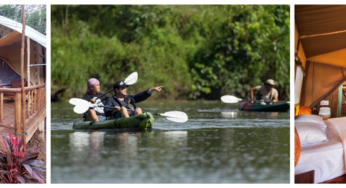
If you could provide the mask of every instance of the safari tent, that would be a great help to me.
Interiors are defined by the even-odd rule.
[[[297,136],[301,144],[295,144],[295,161],[297,162],[295,170],[296,178],[296,182],[304,182],[309,181],[310,183],[333,182],[346,182],[346,152],[346,131],[343,127],[346,123],[346,117],[342,117],[345,113],[345,97],[343,94],[343,87],[346,77],[346,6],[342,5],[295,5],[295,114],[296,112],[295,126],[297,133],[295,138],[297,143]],[[321,140],[315,142],[311,136],[318,133]],[[312,119],[317,119],[321,116],[322,120],[318,122],[320,123],[313,126]],[[311,110],[311,115],[307,114],[301,108],[303,107]],[[322,107],[324,112],[327,112],[327,116],[322,116]],[[316,131],[316,127],[322,128]]]
[[[4,17],[0,15],[0,132],[2,133],[16,135],[26,135],[26,141],[28,141],[40,125],[42,125],[46,116],[45,81],[46,83],[46,36],[45,36],[28,26],[25,27],[24,69],[25,89],[25,97],[21,98],[22,89],[20,88],[21,84],[21,55],[22,29],[22,24]]]
[[[1,16],[0,17],[0,63],[2,62],[1,67],[6,67],[8,70],[6,76],[17,78],[14,74],[20,75],[21,69],[21,58],[20,54],[21,48],[21,40],[22,24]],[[26,81],[30,80],[30,85],[37,85],[45,83],[45,66],[32,66],[38,64],[45,64],[46,44],[46,37],[42,34],[28,26],[25,26],[25,34],[29,39],[29,44],[27,43],[25,51],[25,55],[24,68],[24,77]],[[0,85],[10,85],[10,80],[6,78],[4,74],[0,74]],[[28,68],[30,69],[28,73]],[[28,45],[29,47],[29,52],[28,49]]]

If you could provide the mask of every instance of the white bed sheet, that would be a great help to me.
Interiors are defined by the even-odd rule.
[[[327,126],[326,130],[326,134],[329,141],[321,143],[315,144],[305,145],[301,147],[301,153],[298,164],[295,168],[295,174],[299,174],[313,170],[315,171],[315,183],[318,183],[338,177],[345,174],[344,153],[343,145],[340,137],[337,131],[334,126],[330,122],[330,120],[326,120],[325,122]]]

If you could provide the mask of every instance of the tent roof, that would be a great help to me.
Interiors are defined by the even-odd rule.
[[[16,31],[14,32],[13,32],[0,40],[0,46],[2,46],[21,41],[21,37],[18,37],[21,32],[22,34],[22,23],[17,22],[7,18],[0,16],[0,25],[2,25],[12,29]],[[35,41],[45,47],[46,47],[46,36],[33,29],[29,26],[26,26],[25,31],[25,35],[31,39]],[[6,42],[1,42],[2,40],[6,40]]]
[[[346,58],[345,60],[346,52],[346,5],[295,5],[295,20],[297,28],[304,50],[307,60],[319,62],[346,67]]]

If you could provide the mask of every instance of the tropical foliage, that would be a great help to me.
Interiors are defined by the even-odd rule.
[[[86,91],[86,80],[92,77],[98,78],[101,82],[104,91],[108,90],[117,81],[123,79],[133,71],[138,71],[140,80],[130,89],[134,93],[153,86],[164,85],[164,91],[155,97],[170,99],[217,99],[224,94],[230,94],[245,98],[249,97],[248,91],[251,87],[260,85],[267,79],[271,78],[278,82],[279,100],[289,100],[290,74],[289,70],[290,36],[290,14],[288,5],[222,5],[216,6],[194,5],[157,6],[123,5],[66,6],[58,5],[52,7],[52,56],[51,60],[52,92],[64,87],[68,88],[65,98],[80,96]]]
[[[0,183],[45,183],[45,178],[42,176],[45,174],[46,170],[42,167],[45,163],[41,161],[37,160],[38,154],[40,154],[33,151],[37,148],[26,149],[24,152],[25,144],[24,140],[19,137],[13,137],[10,133],[9,137],[1,133],[0,133],[3,139],[4,140],[0,140],[6,150],[0,150]]]

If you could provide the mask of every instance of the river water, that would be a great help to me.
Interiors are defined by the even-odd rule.
[[[72,123],[81,116],[73,113],[73,106],[65,103],[52,103],[51,108],[51,183],[58,183],[290,183],[290,174],[289,113],[242,112],[237,110],[237,104],[226,104],[219,102],[198,102],[167,102],[163,104],[147,102],[137,104],[143,111],[152,112],[183,111],[188,114],[189,120],[185,123],[176,123],[161,117],[155,117],[154,129],[150,131],[138,131],[134,132],[109,130],[89,131],[72,131]]]

